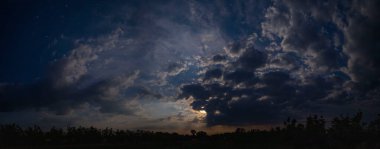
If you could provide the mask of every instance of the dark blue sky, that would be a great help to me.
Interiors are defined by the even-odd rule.
[[[39,124],[48,126],[83,125],[107,126],[121,128],[163,130],[175,130],[179,131],[191,128],[211,129],[215,126],[268,126],[278,124],[288,116],[299,118],[312,114],[322,114],[328,117],[362,111],[370,116],[379,113],[380,101],[380,57],[379,2],[374,0],[360,1],[248,1],[153,1],[55,0],[41,0],[35,1],[7,0],[1,2],[0,9],[1,20],[0,61],[0,123],[16,122],[24,125]]]
[[[1,68],[7,70],[9,73],[2,73],[1,78],[1,82],[8,82],[27,83],[36,81],[36,78],[42,78],[49,64],[53,60],[61,57],[73,48],[73,41],[80,38],[87,38],[97,36],[110,31],[111,27],[101,23],[106,21],[104,17],[116,9],[119,9],[118,1],[113,1],[112,4],[101,0],[99,1],[94,0],[90,2],[86,1],[52,1],[48,0],[44,1],[13,0],[11,1],[2,1],[1,10],[1,16],[2,20],[1,27],[1,62]]]

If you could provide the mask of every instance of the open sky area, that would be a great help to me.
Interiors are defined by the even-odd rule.
[[[89,126],[176,132],[187,132],[191,129],[219,132],[232,130],[236,127],[243,127],[265,129],[280,124],[289,117],[300,119],[316,114],[329,118],[345,114],[352,114],[362,110],[366,119],[370,119],[380,112],[380,0],[162,0],[0,0],[0,124],[16,123],[26,127],[35,124],[45,127]]]

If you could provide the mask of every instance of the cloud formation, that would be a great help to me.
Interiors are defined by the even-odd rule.
[[[330,115],[351,112],[360,109],[373,114],[378,112],[380,93],[379,48],[379,2],[374,0],[364,1],[326,1],[295,1],[291,0],[279,1],[225,1],[206,2],[194,1],[139,2],[127,3],[119,8],[117,14],[107,14],[104,24],[109,28],[113,28],[112,32],[90,38],[73,39],[75,47],[60,58],[51,63],[43,78],[32,84],[14,84],[6,82],[0,84],[0,113],[12,113],[20,111],[31,111],[44,112],[57,114],[63,117],[73,115],[80,117],[77,113],[82,108],[93,112],[104,121],[109,115],[111,121],[127,117],[139,122],[151,122],[145,127],[154,128],[178,125],[183,125],[187,122],[192,124],[185,127],[199,126],[205,122],[207,126],[228,125],[276,124],[288,117],[302,117],[314,113]],[[152,122],[161,122],[155,127]],[[202,115],[201,110],[208,112]]]
[[[194,110],[203,110],[207,112],[206,121],[209,126],[218,125],[230,125],[268,123],[277,123],[288,116],[299,117],[314,113],[323,113],[327,114],[351,112],[359,109],[371,112],[379,112],[376,108],[379,102],[376,95],[368,95],[369,92],[377,92],[379,87],[378,78],[377,55],[378,48],[378,28],[374,27],[379,23],[373,18],[380,15],[374,8],[379,8],[379,3],[374,1],[349,1],[273,1],[273,5],[268,7],[265,12],[265,18],[261,25],[261,32],[254,42],[249,38],[235,41],[228,45],[225,51],[229,58],[221,58],[221,54],[214,55],[214,64],[205,66],[204,80],[208,80],[214,76],[222,79],[210,81],[204,81],[191,84],[186,84],[181,87],[181,94],[178,98],[186,98],[193,101],[192,105]],[[228,61],[221,65],[217,63],[220,58]],[[364,109],[359,107],[366,105]]]

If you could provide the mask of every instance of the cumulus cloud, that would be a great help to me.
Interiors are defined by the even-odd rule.
[[[354,80],[358,82],[366,84],[372,86],[379,83],[378,77],[380,73],[378,69],[380,65],[379,58],[379,41],[380,31],[378,27],[377,27],[380,23],[380,21],[377,19],[380,15],[379,11],[376,9],[380,7],[380,3],[377,1],[352,1],[351,6],[347,9],[346,15],[351,14],[356,14],[351,16],[345,16],[347,20],[343,20],[343,18],[337,19],[337,23],[342,30],[345,38],[343,48],[344,52],[351,58],[348,61],[348,70]]]
[[[266,9],[263,21],[260,25],[262,29],[260,34],[253,40],[247,38],[230,43],[224,50],[227,58],[221,58],[222,53],[214,56],[217,60],[221,59],[225,61],[220,69],[214,69],[220,67],[218,63],[206,65],[204,79],[208,79],[215,75],[219,80],[199,82],[182,86],[180,98],[195,98],[192,104],[193,110],[207,110],[206,122],[210,126],[222,124],[229,125],[264,123],[271,123],[286,116],[302,117],[306,113],[333,113],[358,109],[360,105],[371,102],[375,105],[379,102],[373,98],[378,86],[378,80],[376,52],[378,48],[378,35],[376,25],[378,21],[373,19],[380,14],[373,8],[378,7],[378,2],[370,1],[366,2],[354,1],[350,2],[336,1],[276,1]],[[364,110],[373,112],[375,106],[371,106]],[[332,107],[342,110],[335,111]]]
[[[222,70],[220,69],[211,69],[213,70],[208,70],[205,74],[205,79],[220,78],[222,75]]]
[[[87,67],[86,65],[97,58],[96,51],[94,51],[91,47],[84,45],[82,45],[76,49],[73,49],[73,50],[68,57],[60,61],[55,65],[61,65],[61,66],[56,74],[51,74],[54,75],[59,75],[58,77],[54,76],[54,83],[57,88],[59,88],[67,86],[74,84],[80,80],[82,76],[86,74],[87,72]]]
[[[256,80],[255,74],[253,72],[247,71],[243,69],[237,69],[230,72],[225,72],[224,76],[224,80],[227,82],[230,82],[230,80],[232,84],[247,83],[251,82]]]
[[[282,87],[278,84],[284,84],[290,78],[286,73],[274,72],[266,74],[263,79],[259,79],[255,74],[256,70],[261,67],[264,67],[267,62],[267,53],[250,46],[244,46],[240,48],[243,52],[240,56],[235,59],[229,59],[225,67],[226,70],[215,68],[213,65],[209,66],[204,76],[204,79],[217,78],[221,78],[221,80],[205,81],[194,84],[186,84],[181,87],[181,93],[179,98],[195,99],[191,104],[194,110],[204,110],[207,112],[206,121],[208,126],[221,125],[233,125],[266,123],[273,120],[274,121],[281,117],[279,113],[283,111],[280,104],[273,104],[274,100],[261,100],[264,95],[281,96],[285,96],[289,95],[289,87],[287,86]],[[255,88],[254,85],[259,83],[266,84],[261,88]],[[279,90],[276,92],[273,90],[275,89]]]
[[[262,24],[262,34],[267,37],[272,39],[281,38],[281,46],[284,51],[294,51],[299,53],[303,56],[307,57],[306,62],[313,69],[324,71],[328,69],[332,69],[344,66],[341,64],[345,57],[341,52],[341,45],[337,47],[333,44],[339,39],[334,39],[334,35],[339,35],[342,33],[337,29],[337,25],[333,23],[331,19],[327,19],[328,15],[326,12],[333,11],[338,4],[329,4],[332,2],[326,1],[315,2],[309,1],[275,1],[273,6],[269,7],[265,16],[266,20]]]
[[[212,60],[215,62],[221,62],[226,60],[228,58],[224,55],[222,55],[218,54],[218,55],[213,56]]]
[[[267,55],[263,52],[258,50],[252,49],[247,49],[239,58],[237,62],[236,63],[237,66],[236,67],[245,69],[253,71],[258,68],[262,66],[266,63],[267,57]]]
[[[262,28],[262,34],[274,41],[279,40],[281,44],[281,48],[284,52],[293,51],[301,57],[305,66],[299,65],[302,72],[296,74],[303,77],[306,84],[310,84],[309,78],[322,78],[334,85],[325,86],[325,92],[330,92],[329,97],[333,96],[348,101],[353,99],[358,100],[368,100],[360,97],[369,91],[374,90],[378,87],[378,61],[376,57],[378,49],[378,30],[377,26],[378,22],[374,17],[379,16],[378,10],[374,9],[379,7],[379,3],[375,1],[320,1],[316,2],[312,1],[274,1],[274,4],[268,8],[265,16],[266,20],[261,24]],[[274,62],[284,64],[283,60],[277,58]],[[319,93],[324,96],[327,93]],[[351,79],[355,82],[347,81]],[[318,80],[322,82],[327,81]]]

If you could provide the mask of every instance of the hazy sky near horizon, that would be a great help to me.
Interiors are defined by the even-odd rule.
[[[329,117],[363,111],[369,118],[380,112],[380,11],[380,2],[376,0],[286,0],[282,1],[252,0],[217,0],[213,1],[193,0],[109,0],[6,0],[0,2],[1,31],[0,50],[0,123],[17,123],[23,125],[39,124],[43,127],[88,126],[174,131],[184,131],[190,129],[201,129],[215,131],[244,126],[263,128],[280,123],[288,117],[303,118],[311,114],[320,114]]]

